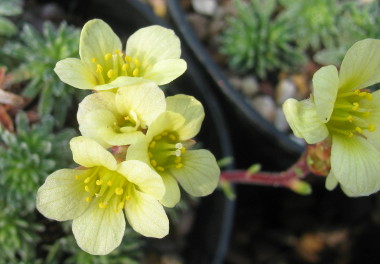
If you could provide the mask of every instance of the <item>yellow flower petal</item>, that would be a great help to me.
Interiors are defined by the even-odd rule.
[[[76,180],[76,176],[85,172],[85,170],[62,169],[57,171],[56,171],[48,176],[45,182],[39,189],[37,193],[36,206],[39,212],[48,218],[60,221],[71,220],[81,215],[88,207],[88,203],[80,203],[80,201],[84,201],[87,195],[83,190],[83,185],[81,181]]]
[[[161,174],[165,187],[165,194],[163,198],[159,201],[166,207],[170,207],[171,208],[175,206],[180,200],[180,191],[179,187],[175,178],[167,174],[163,173],[164,174]]]
[[[165,188],[164,184],[160,175],[159,175],[152,169],[146,164],[140,161],[136,160],[130,160],[122,162],[118,165],[117,172],[124,176],[131,182],[138,186],[141,191],[152,196],[157,200],[161,199],[165,192]]]
[[[359,137],[350,140],[343,136],[333,134],[332,138],[331,161],[331,167],[335,178],[345,189],[358,196],[369,195],[379,190],[380,188],[380,176],[379,178],[380,164],[378,159],[380,156],[380,151],[377,149],[369,142],[365,138]]]
[[[367,87],[376,83],[380,82],[380,40],[374,39],[366,39],[357,42],[348,50],[344,58],[341,66],[339,75],[340,79],[340,91],[350,91]]]
[[[314,100],[316,107],[316,112],[320,119],[324,123],[328,122],[333,111],[335,102],[337,95],[338,90],[339,80],[338,72],[335,66],[330,65],[323,67],[317,71],[314,75],[312,80],[313,82],[313,90]]]
[[[156,83],[159,85],[164,85],[169,83],[184,73],[187,68],[187,65],[185,61],[181,59],[166,59],[168,60],[159,61],[147,69],[148,70],[144,73],[143,77]]]
[[[161,89],[153,82],[143,83],[119,88],[117,92],[115,100],[117,109],[119,113],[125,116],[129,114],[131,110],[134,111],[140,121],[143,128],[145,128],[151,124],[161,113],[165,111],[166,105],[165,96]]]
[[[85,66],[81,60],[74,58],[69,58],[58,61],[54,69],[54,70],[62,82],[66,83],[76,88],[81,89],[92,89],[97,80],[95,78],[92,74]]]
[[[102,166],[111,170],[115,170],[117,166],[116,161],[112,154],[105,149],[99,144],[95,141],[91,139],[81,136],[71,139],[70,143],[70,147],[73,153],[73,158],[75,162],[85,167]]]
[[[99,61],[104,61],[104,55],[108,53],[112,53],[116,50],[121,50],[122,46],[121,42],[119,38],[105,22],[99,19],[94,19],[87,22],[84,26],[82,30],[80,38],[79,53],[82,61],[88,65],[91,65],[93,57],[94,58]]]
[[[172,168],[170,172],[179,182],[185,191],[194,196],[204,196],[212,193],[215,189],[218,183],[220,174],[220,170],[214,157],[212,153],[207,150],[202,149],[198,150],[194,150],[188,151],[182,155],[183,162],[183,167],[179,169]]]
[[[169,231],[169,222],[165,211],[160,203],[153,197],[137,190],[136,189],[130,201],[126,202],[124,209],[128,221],[134,230],[147,237],[161,238],[167,235]]]
[[[125,231],[125,219],[122,211],[116,212],[107,208],[99,208],[98,204],[93,203],[91,207],[83,214],[79,217],[73,220],[72,229],[76,240],[80,248],[88,253],[95,255],[106,255],[120,245]]]
[[[181,140],[186,140],[194,137],[198,134],[205,116],[203,107],[201,103],[192,96],[182,95],[171,96],[166,98],[167,104],[167,111],[174,112],[180,114],[185,118],[185,122],[182,127],[178,131]]]
[[[283,110],[286,118],[295,136],[305,139],[307,143],[312,144],[320,142],[328,136],[329,132],[326,126],[320,119],[316,112],[315,105],[309,100],[304,100],[299,102],[294,99],[287,99],[283,105]]]

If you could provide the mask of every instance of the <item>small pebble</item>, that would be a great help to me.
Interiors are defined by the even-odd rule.
[[[297,90],[297,89],[294,83],[288,79],[284,79],[280,81],[277,86],[277,89],[275,89],[275,98],[277,105],[281,106],[285,101],[286,100],[290,98],[294,98],[296,94]]]
[[[214,14],[216,9],[218,5],[217,0],[192,0],[192,5],[194,9],[197,13],[210,16]]]
[[[241,90],[244,95],[248,97],[252,97],[258,93],[259,91],[259,86],[257,81],[255,77],[250,75],[245,77],[242,80],[241,86]]]
[[[251,104],[253,107],[255,109],[266,119],[269,121],[273,122],[275,115],[276,110],[276,106],[273,100],[270,96],[266,95],[260,95],[251,100]]]

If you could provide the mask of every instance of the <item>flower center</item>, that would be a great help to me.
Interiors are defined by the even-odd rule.
[[[105,168],[96,167],[96,168],[87,169],[86,173],[76,175],[76,180],[83,181],[84,189],[89,195],[85,199],[87,203],[94,202],[98,203],[99,208],[103,209],[109,207],[113,208],[115,212],[118,212],[124,208],[125,203],[131,199],[131,194],[134,189],[134,185],[127,180],[126,178],[115,172],[109,170]]]
[[[141,63],[137,58],[133,58],[124,54],[118,50],[115,50],[113,54],[109,53],[105,54],[103,58],[92,58],[92,62],[94,66],[94,70],[96,73],[96,77],[98,81],[98,84],[104,84],[109,83],[116,79],[117,77],[122,76],[138,77],[142,76],[143,70]]]
[[[171,132],[165,131],[160,134],[154,137],[152,141],[149,143],[148,152],[151,164],[157,171],[162,172],[169,168],[179,168],[183,167],[182,158],[182,154],[186,152],[186,148],[179,140],[177,133],[172,131]]]
[[[372,94],[368,92],[360,90],[355,90],[354,92],[350,92],[339,94],[338,95],[335,103],[333,112],[329,121],[326,125],[330,131],[339,133],[347,136],[351,138],[356,135],[366,137],[362,132],[366,131],[372,132],[376,130],[375,124],[369,122],[368,117],[371,113],[371,109],[368,105],[368,101],[372,101]]]
[[[117,132],[124,133],[132,132],[138,130],[142,124],[141,123],[135,111],[131,110],[128,115],[121,117],[120,117],[118,121],[114,122],[114,127]]]

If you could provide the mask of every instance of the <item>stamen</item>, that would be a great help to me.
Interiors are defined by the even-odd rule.
[[[373,132],[377,129],[376,128],[374,124],[370,124],[368,127],[368,131]]]
[[[156,141],[152,141],[149,146],[149,148],[154,148],[156,145]]]
[[[178,169],[183,167],[183,164],[182,163],[178,163],[175,167]]]
[[[139,73],[138,67],[137,69],[136,67],[133,71],[132,75],[135,77],[137,77]]]
[[[362,129],[359,127],[355,127],[355,131],[359,133],[360,134],[362,134]]]
[[[112,186],[112,181],[110,179],[107,183],[108,186]]]
[[[349,115],[347,118],[347,120],[351,123],[352,123],[354,119],[352,115]]]
[[[153,167],[156,167],[157,165],[157,161],[153,159],[151,160],[150,161]]]
[[[112,54],[111,53],[107,53],[104,58],[105,58],[106,61],[110,59],[112,56]]]
[[[98,185],[99,186],[103,184],[103,180],[100,180],[100,179],[96,181],[96,185]]]
[[[88,185],[85,185],[85,188],[84,188],[86,192],[90,192],[90,189]]]
[[[123,64],[122,69],[123,71],[127,71],[129,67],[129,65],[127,64]]]
[[[90,197],[86,197],[85,201],[87,202],[91,202],[92,198]]]
[[[107,73],[107,77],[111,79],[112,78],[113,78],[115,74],[113,73],[115,73],[113,69],[110,69]]]
[[[119,187],[115,189],[115,193],[118,195],[122,195],[123,193],[123,189],[120,187]]]
[[[84,181],[85,184],[89,183],[91,179],[91,177],[87,177]]]
[[[96,61],[96,58],[92,58],[91,62],[92,61],[94,63],[96,63],[97,59]]]
[[[359,103],[355,102],[354,101],[352,109],[353,111],[357,111],[358,110],[360,106]]]

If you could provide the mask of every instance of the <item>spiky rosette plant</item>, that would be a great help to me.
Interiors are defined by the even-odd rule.
[[[282,15],[288,22],[297,34],[297,44],[306,48],[310,47],[314,50],[317,50],[322,47],[327,47],[329,48],[337,46],[338,37],[340,33],[337,24],[338,17],[342,14],[342,4],[340,0],[322,0],[308,1],[286,0],[279,0],[284,9]]]
[[[236,16],[229,17],[227,20],[227,27],[221,36],[221,52],[227,56],[229,67],[239,72],[253,71],[259,78],[265,78],[268,72],[278,69],[288,70],[303,63],[305,59],[304,53],[294,45],[296,37],[293,30],[285,20],[280,16],[276,16],[277,10],[277,0],[271,0],[266,1],[260,0],[252,0],[247,3],[240,0],[234,0],[234,4],[236,9]]]
[[[315,54],[314,60],[321,64],[331,64],[338,65],[341,63],[345,53],[348,48],[358,41],[365,38],[378,38],[380,34],[380,18],[378,15],[380,11],[380,5],[378,1],[367,2],[349,1],[345,1],[342,5],[340,15],[336,16],[336,27],[339,33],[336,38],[336,46],[332,47],[326,47]]]
[[[0,157],[0,200],[5,202],[7,208],[22,208],[23,211],[33,211],[35,207],[35,195],[38,188],[43,182],[48,174],[58,167],[66,166],[71,163],[70,156],[66,146],[69,139],[75,135],[74,130],[66,129],[57,134],[53,134],[53,120],[50,116],[45,116],[40,124],[29,126],[28,119],[24,113],[18,113],[16,120],[16,133],[14,134],[0,127],[0,150],[2,154]]]
[[[24,25],[21,33],[19,42],[9,42],[4,45],[3,52],[18,60],[20,64],[17,70],[28,76],[29,82],[23,92],[24,97],[33,98],[39,95],[38,110],[41,116],[53,114],[55,118],[55,125],[61,128],[65,121],[68,110],[73,105],[75,105],[75,101],[79,102],[85,94],[84,92],[73,88],[62,82],[60,80],[53,70],[57,61],[67,57],[78,57],[79,35],[79,31],[75,28],[63,23],[56,29],[50,22],[45,22],[42,34],[28,24]]]
[[[0,0],[0,36],[10,36],[16,33],[17,32],[17,28],[15,24],[8,18],[6,17],[11,16],[15,16],[21,14],[22,10],[21,4],[22,4],[21,0]]]
[[[40,240],[38,233],[43,227],[35,223],[35,218],[34,214],[23,214],[19,212],[10,210],[10,209],[2,204],[0,207],[0,245],[1,243],[0,252],[0,264],[11,263],[41,263],[36,260],[36,253],[35,246]]]

